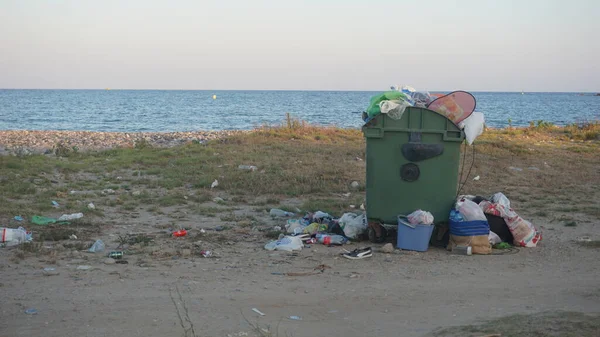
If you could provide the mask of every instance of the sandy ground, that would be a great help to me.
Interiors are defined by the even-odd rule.
[[[2,336],[186,336],[179,317],[186,328],[192,322],[196,336],[423,336],[440,327],[480,323],[486,320],[516,314],[563,310],[600,314],[600,291],[598,250],[577,244],[577,238],[584,236],[600,237],[600,232],[593,222],[582,222],[576,227],[566,227],[561,224],[543,224],[544,238],[540,247],[519,250],[516,254],[491,256],[456,256],[436,247],[424,253],[397,250],[394,254],[375,253],[371,259],[352,261],[339,257],[341,248],[314,244],[298,253],[270,252],[263,249],[266,239],[260,234],[236,233],[235,229],[219,232],[209,230],[221,220],[199,219],[187,238],[176,239],[160,233],[147,247],[124,247],[134,252],[124,258],[130,263],[105,265],[103,254],[83,253],[57,247],[56,264],[44,256],[15,260],[14,249],[0,249],[1,294],[2,298],[0,329]],[[101,235],[109,250],[117,249],[116,236],[133,232],[157,232],[157,219],[143,216],[135,220],[107,219]],[[271,273],[308,272],[323,264],[330,267],[315,275],[290,277]],[[204,258],[197,254],[199,249],[213,249],[214,257]],[[55,267],[58,275],[44,276],[44,267]],[[261,215],[268,224],[281,224],[285,221]],[[34,316],[24,313],[29,307],[38,310]],[[256,308],[266,315],[261,317],[252,310]],[[206,234],[197,236],[201,228],[207,228]],[[82,265],[91,266],[89,270],[77,270]],[[303,320],[291,320],[289,316],[299,316]],[[344,247],[351,250],[358,245],[354,244]],[[525,217],[536,223],[537,218]]]

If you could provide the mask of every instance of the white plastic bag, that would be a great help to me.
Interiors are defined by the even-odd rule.
[[[101,252],[104,251],[105,247],[105,245],[102,240],[97,240],[89,249],[88,251],[93,253],[97,252]]]
[[[302,222],[300,219],[289,219],[291,220],[287,220],[287,222],[285,226],[286,228],[287,233],[292,234],[294,234],[301,233],[304,227],[306,227]]]
[[[410,224],[416,225],[419,224],[425,225],[429,225],[433,224],[434,220],[434,219],[433,215],[429,212],[425,211],[419,209],[408,215],[407,218]]]
[[[458,124],[459,128],[464,129],[465,136],[468,144],[472,145],[476,138],[482,134],[484,130],[485,121],[483,113],[476,111],[474,111],[471,115]]]
[[[466,199],[460,201],[460,206],[458,206],[458,210],[463,217],[465,221],[488,221],[483,211],[478,204],[470,200]]]
[[[491,201],[494,203],[499,204],[503,206],[508,209],[510,209],[510,203],[509,199],[503,194],[504,193],[498,192],[491,197]]]
[[[494,245],[502,242],[502,239],[495,233],[491,231],[490,230],[488,237],[488,239],[491,245]]]
[[[290,236],[286,236],[279,240],[270,242],[266,244],[264,248],[271,251],[274,250],[289,251],[302,250],[303,246],[302,240],[298,237]]]
[[[355,239],[365,232],[368,227],[365,214],[357,215],[353,213],[346,213],[339,219],[339,223],[343,230],[345,236],[351,239]]]
[[[386,114],[391,118],[397,120],[401,119],[406,107],[412,106],[409,103],[403,100],[388,100],[380,102],[380,107],[381,113]]]

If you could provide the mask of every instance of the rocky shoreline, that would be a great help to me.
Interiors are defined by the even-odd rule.
[[[85,131],[46,131],[14,130],[0,130],[0,155],[14,154],[23,155],[34,153],[51,153],[58,147],[79,151],[102,150],[114,148],[131,148],[141,144],[147,144],[154,147],[169,147],[192,142],[203,142],[248,132],[247,130],[219,131],[162,132],[107,132]]]

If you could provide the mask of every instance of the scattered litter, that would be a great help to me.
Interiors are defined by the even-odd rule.
[[[58,224],[69,224],[68,222],[64,221],[58,221],[57,219],[43,216],[32,216],[32,218],[31,222],[34,224],[39,225]]]
[[[328,246],[335,245],[342,245],[348,242],[347,238],[341,235],[318,234],[317,234],[316,237],[318,241],[319,242],[323,244]]]
[[[358,215],[353,213],[346,213],[337,221],[342,228],[345,236],[351,239],[355,239],[361,235],[366,231],[368,226],[367,219],[365,214]]]
[[[209,250],[204,250],[199,253],[203,256],[203,257],[208,258],[212,256],[212,252]]]
[[[218,186],[219,184],[218,180],[215,179],[211,185],[211,189],[212,189]]]
[[[267,250],[276,250],[287,251],[302,250],[303,246],[302,240],[300,238],[292,236],[286,236],[280,240],[272,241],[266,244],[264,248]]]
[[[360,209],[364,211],[365,209],[365,208],[364,204],[361,204],[360,207]]]
[[[474,181],[479,181],[480,180],[480,176],[479,175],[473,178]]]
[[[17,229],[11,228],[4,228],[0,227],[0,246],[5,246],[9,247],[18,245],[25,242],[29,242],[33,240],[32,233],[28,233],[24,227],[18,227]]]
[[[115,190],[111,189],[105,189],[100,193],[105,194],[115,194]]]
[[[359,157],[355,157],[355,160],[358,161],[363,161],[363,159]]]
[[[24,311],[24,313],[30,315],[34,315],[38,313],[38,311],[37,310],[33,308],[29,308]]]
[[[294,215],[294,213],[289,212],[279,209],[271,209],[269,213],[271,217],[289,217]]]
[[[51,202],[54,208],[58,208],[61,206],[58,204],[59,203],[53,200],[52,202]]]
[[[56,269],[56,268],[51,267],[47,267],[43,269],[43,274],[46,276],[54,276],[59,275],[59,273]]]
[[[252,308],[252,311],[260,315],[261,316],[265,316],[265,314],[260,311],[256,308]]]
[[[22,221],[25,219],[21,216],[16,216],[15,215],[14,220],[18,221]]]
[[[316,220],[320,220],[324,218],[332,218],[330,214],[320,211],[318,211],[313,214],[313,219]]]
[[[138,191],[133,191],[132,194],[134,196],[139,196],[141,195],[141,191],[137,190]]]
[[[290,316],[289,319],[294,320],[301,320],[303,319],[299,316]]]
[[[354,205],[349,205],[349,208],[353,209],[357,207]]]
[[[340,255],[348,259],[355,260],[362,259],[370,257],[372,257],[372,250],[369,246],[365,248],[358,248],[352,251],[346,251]],[[393,245],[392,248],[393,250]]]
[[[173,232],[173,236],[176,237],[183,237],[187,235],[187,231],[185,229],[181,229],[183,230],[180,230]]]
[[[497,244],[502,243],[502,240],[497,234],[490,230],[488,237],[488,239],[491,245],[493,246]]]
[[[80,265],[75,269],[80,270],[88,270],[92,268],[91,266],[87,265]]]
[[[393,253],[395,249],[392,243],[386,243],[381,249],[382,252],[385,253]]]
[[[205,229],[201,229],[200,232],[201,233],[203,234],[207,232],[206,231]]]
[[[213,197],[213,202],[218,203],[224,202],[224,199],[219,197],[215,197],[214,199]]]
[[[77,240],[78,239],[76,235],[75,234],[71,234],[69,237],[69,239],[73,240]]]
[[[255,171],[258,169],[256,166],[250,165],[240,165],[239,164],[238,169],[242,170]]]
[[[108,255],[108,257],[115,259],[115,260],[122,259],[124,255],[124,252],[122,251],[111,251]]]
[[[59,221],[65,221],[79,219],[83,217],[83,213],[75,213],[71,214],[64,214],[56,220]]]
[[[456,245],[454,247],[453,245],[451,252],[456,255],[464,255],[471,256],[472,254],[472,246]]]
[[[101,252],[104,251],[105,247],[105,245],[102,240],[98,240],[94,242],[94,243],[88,250],[88,251],[93,253],[97,252]]]
[[[593,240],[590,237],[586,236],[582,237],[577,238],[577,241],[580,242],[590,242]]]
[[[357,189],[360,185],[357,181],[353,181],[351,184],[351,186],[352,188]]]
[[[87,206],[88,209],[93,210],[96,208],[94,204],[93,203],[89,203]]]
[[[509,168],[510,170],[519,171],[519,172],[524,170],[522,168],[514,167],[510,166]]]
[[[343,197],[347,198],[351,196],[351,193],[350,192],[342,194]]]
[[[281,226],[276,226],[272,229],[275,231],[282,231],[282,230]]]
[[[506,242],[501,242],[496,244],[492,247],[495,249],[503,250],[504,249],[509,249],[513,247],[508,243]]]
[[[528,221],[519,216],[512,208],[506,206],[507,201],[509,203],[508,199],[502,203],[492,203],[487,201],[483,201],[478,205],[485,213],[501,217],[505,220],[506,224],[513,235],[515,245],[523,247],[536,247],[538,243],[542,238],[542,234]]]

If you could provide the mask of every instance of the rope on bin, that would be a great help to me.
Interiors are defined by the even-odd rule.
[[[463,175],[465,166],[467,150],[466,152],[467,143],[465,139],[464,144],[464,148],[463,162],[459,179],[459,189],[458,189],[456,197],[458,197],[462,191],[467,181],[470,174],[475,161],[475,145],[473,144],[472,146],[473,150],[472,157],[472,161],[469,170],[463,182]]]

